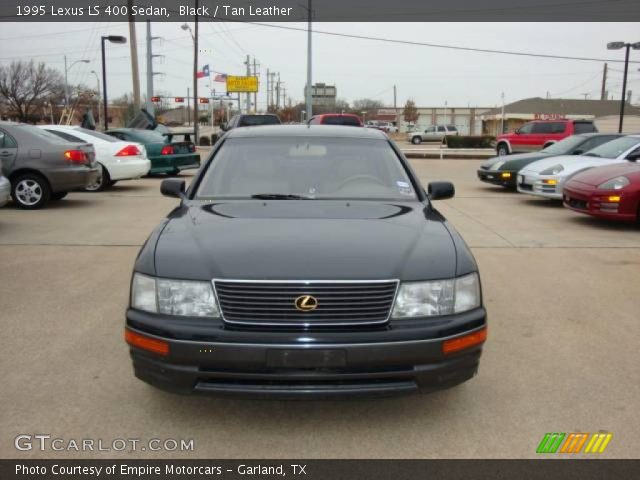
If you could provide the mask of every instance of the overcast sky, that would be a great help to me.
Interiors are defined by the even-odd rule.
[[[393,106],[393,85],[397,86],[399,107],[410,97],[421,106],[440,106],[446,101],[449,106],[494,106],[499,104],[501,92],[505,93],[506,103],[533,96],[560,98],[599,98],[603,64],[599,61],[576,61],[469,52],[337,37],[314,34],[313,81],[337,85],[338,97],[351,101],[368,96]],[[612,59],[624,59],[623,51],[606,51],[606,43],[612,41],[640,42],[640,23],[469,23],[317,23],[313,26],[319,30],[457,46]],[[306,73],[306,33],[246,24],[205,22],[200,24],[201,46],[209,51],[201,56],[201,65],[208,64],[213,71],[243,75],[246,55],[255,56],[260,65],[261,84],[264,88],[267,69],[278,72],[286,90],[297,101],[302,100]],[[92,63],[75,65],[69,72],[69,83],[96,86],[96,78],[90,72],[94,69],[100,76],[100,35],[128,35],[128,25],[124,23],[2,23],[0,30],[0,63],[7,64],[13,59],[35,59],[63,71],[63,55],[67,55],[68,63],[87,58]],[[155,70],[164,74],[155,78],[155,93],[185,97],[191,84],[192,42],[189,33],[181,30],[179,23],[153,23],[152,34],[164,38],[154,42],[154,53],[165,56],[155,61]],[[107,45],[108,94],[110,98],[130,92],[132,87],[129,45]],[[137,23],[137,35],[142,94],[146,93],[146,24]],[[610,64],[608,89],[618,100],[620,96],[623,63]],[[628,88],[633,90],[633,103],[640,103],[640,63],[631,64]],[[259,95],[259,107],[264,107],[267,95],[263,89]],[[631,60],[640,62],[640,51],[631,51]],[[305,28],[305,24],[286,23],[281,25]],[[200,80],[200,89],[208,88],[208,80]],[[224,91],[224,84],[213,85],[219,93]]]

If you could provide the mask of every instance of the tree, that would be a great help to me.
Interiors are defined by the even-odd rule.
[[[366,98],[354,100],[353,105],[353,110],[361,112],[362,111],[368,111],[377,110],[384,107],[383,103],[377,100]]]
[[[405,122],[414,124],[417,122],[419,115],[418,110],[413,100],[409,99],[405,104],[403,112],[403,115]]]
[[[33,121],[36,110],[40,110],[43,105],[55,98],[59,98],[64,93],[64,84],[62,76],[57,70],[46,67],[44,63],[38,63],[37,65],[33,62],[14,61],[8,66],[0,66],[0,96],[7,102],[9,112],[23,122]]]

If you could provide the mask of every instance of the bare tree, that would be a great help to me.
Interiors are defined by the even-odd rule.
[[[380,109],[384,107],[383,103],[377,100],[366,98],[355,100],[353,102],[353,109],[356,111],[371,111]]]
[[[403,112],[403,116],[406,123],[415,123],[418,119],[419,115],[418,110],[413,100],[409,99],[405,104]]]
[[[9,114],[15,115],[22,122],[33,121],[35,112],[47,101],[60,96],[64,88],[63,76],[56,70],[48,67],[43,63],[36,64],[32,62],[14,61],[8,66],[0,66],[0,95],[8,105]]]

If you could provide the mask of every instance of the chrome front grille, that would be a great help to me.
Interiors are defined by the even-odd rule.
[[[242,281],[214,280],[214,287],[223,318],[226,322],[233,323],[255,325],[306,326],[334,326],[384,323],[388,320],[395,297],[398,285],[398,280],[369,281]],[[296,300],[305,296],[312,296],[317,304],[315,309],[303,311],[296,307]]]

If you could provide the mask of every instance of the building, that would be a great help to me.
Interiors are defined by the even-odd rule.
[[[502,114],[502,107],[497,107],[490,110],[481,115],[483,133],[491,135],[498,135],[504,120],[504,132],[512,131],[531,120],[576,119],[582,119],[593,120],[600,131],[604,133],[617,132],[620,107],[620,100],[551,99],[536,97],[517,101],[504,106],[504,118]],[[624,133],[639,133],[638,128],[640,117],[640,108],[627,104],[625,110]]]
[[[455,125],[461,135],[478,135],[482,134],[482,124],[481,115],[490,110],[490,107],[463,107],[434,106],[430,107],[417,107],[418,115],[418,120],[413,126],[404,121],[402,106],[396,109],[379,109],[376,115],[368,115],[367,120],[389,121],[393,122],[398,127],[400,132],[407,132],[410,128],[424,131],[428,126],[438,124]]]
[[[336,103],[337,95],[337,90],[335,85],[327,85],[324,83],[317,83],[312,85],[311,95],[312,99],[312,106],[331,107],[335,107]],[[306,97],[306,86],[304,91],[305,99]]]

